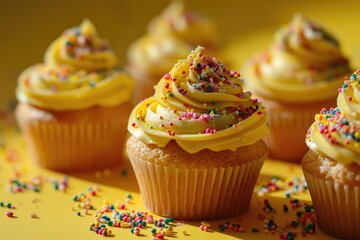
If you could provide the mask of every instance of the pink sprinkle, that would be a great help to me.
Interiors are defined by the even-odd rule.
[[[242,98],[242,94],[237,94],[235,95],[239,98]]]
[[[169,125],[172,126],[173,126],[173,122],[169,122]]]
[[[262,112],[260,111],[257,112],[258,115],[262,115]]]
[[[339,93],[343,90],[341,88],[338,88],[338,93]]]
[[[164,75],[164,78],[167,80],[169,80],[171,76],[170,73],[168,73]]]
[[[348,98],[349,101],[352,101],[352,97],[350,95]]]
[[[169,88],[169,83],[166,83],[165,86],[165,88]]]
[[[320,114],[323,114],[326,110],[326,108],[322,108],[320,112]]]

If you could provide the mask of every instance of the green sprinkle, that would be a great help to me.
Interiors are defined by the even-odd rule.
[[[286,212],[288,212],[288,206],[286,205],[283,206],[283,211]]]
[[[126,176],[128,173],[127,169],[122,169],[121,171],[121,175],[124,176]]]

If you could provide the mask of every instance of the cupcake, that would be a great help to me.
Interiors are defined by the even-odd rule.
[[[137,40],[129,47],[128,54],[128,64],[127,68],[135,79],[137,86],[135,94],[135,103],[154,94],[154,87],[163,76],[164,73],[171,69],[178,59],[185,58],[189,52],[198,45],[202,45],[214,53],[218,42],[214,24],[210,21],[186,9],[184,2],[180,0],[173,0],[169,6],[158,16],[152,20],[149,24],[147,33]]]
[[[275,40],[265,52],[249,60],[245,65],[245,76],[248,81],[244,82],[254,94],[265,102],[269,117],[269,126],[271,133],[265,140],[269,148],[269,157],[286,161],[300,163],[302,156],[306,153],[307,148],[303,140],[309,126],[313,121],[313,116],[321,110],[321,108],[334,106],[336,101],[336,89],[341,85],[343,77],[350,72],[348,60],[341,54],[338,41],[321,27],[299,15],[295,15],[293,21],[278,31],[275,36]]]
[[[359,83],[360,77],[360,68],[347,79],[339,90],[336,108],[324,109],[315,116],[315,122],[311,125],[306,138],[306,143],[310,150],[307,152],[302,161],[302,168],[309,188],[315,211],[317,222],[321,230],[337,238],[344,239],[360,239],[360,139],[360,87]]]
[[[159,215],[187,220],[214,219],[226,218],[238,215],[247,210],[249,205],[256,181],[268,151],[262,138],[268,134],[267,119],[263,106],[258,100],[251,98],[251,92],[243,92],[243,83],[238,73],[226,69],[221,62],[207,55],[203,47],[198,47],[185,59],[179,60],[170,71],[164,75],[157,85],[155,95],[139,103],[133,110],[129,119],[128,129],[132,135],[127,142],[126,149],[137,178],[145,205],[149,210]]]
[[[84,20],[80,26],[64,31],[62,35],[52,43],[45,53],[44,63],[36,64],[23,71],[19,77],[16,95],[19,102],[16,109],[16,117],[20,127],[24,133],[29,147],[32,160],[39,165],[46,168],[63,171],[97,169],[119,164],[122,157],[122,147],[125,142],[127,121],[132,108],[130,99],[134,81],[124,72],[116,67],[117,60],[107,41],[99,37],[92,23],[88,20]]]

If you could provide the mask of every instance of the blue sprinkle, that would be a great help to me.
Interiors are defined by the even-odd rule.
[[[96,86],[96,82],[95,81],[91,81],[89,84],[90,87],[94,88]]]

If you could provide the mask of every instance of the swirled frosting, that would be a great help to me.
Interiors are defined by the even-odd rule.
[[[82,24],[78,27],[66,30],[63,34],[50,45],[45,54],[45,61],[41,64],[37,64],[28,68],[20,75],[16,92],[19,101],[43,108],[55,110],[75,110],[84,109],[95,106],[102,106],[109,107],[116,106],[130,99],[133,86],[133,81],[128,75],[116,67],[117,60],[107,41],[99,37],[92,23],[88,20],[84,20]]]
[[[149,23],[148,32],[129,47],[128,56],[128,61],[138,67],[137,71],[143,71],[153,76],[160,78],[163,74],[173,67],[174,63],[179,59],[185,58],[189,52],[197,46],[200,45],[210,49],[214,49],[218,42],[214,24],[209,20],[200,16],[193,12],[186,9],[185,4],[182,0],[173,0],[169,6],[164,10],[162,14],[156,17]]]
[[[282,101],[291,102],[310,102],[334,98],[338,87],[341,83],[344,76],[350,72],[348,60],[342,56],[337,40],[320,26],[306,19],[300,15],[295,15],[294,19],[286,26],[282,28],[276,33],[274,41],[266,51],[248,62],[246,66],[248,71],[249,87],[261,95]]]
[[[187,59],[179,60],[170,72],[164,75],[157,85],[155,95],[138,104],[130,115],[128,130],[136,137],[146,144],[155,144],[159,147],[165,147],[169,141],[174,140],[187,152],[194,153],[204,149],[209,149],[213,151],[230,150],[235,150],[239,147],[252,144],[263,138],[269,131],[266,123],[267,118],[262,105],[257,99],[251,99],[251,92],[243,92],[243,83],[238,73],[230,71],[214,58],[207,56],[203,47],[198,47],[188,55]]]
[[[348,78],[347,77],[339,91],[337,102],[338,107],[329,109],[330,110],[323,109],[320,113],[315,116],[315,121],[310,128],[306,140],[307,144],[312,150],[335,160],[344,165],[347,165],[353,163],[360,165],[360,81],[360,68]]]

